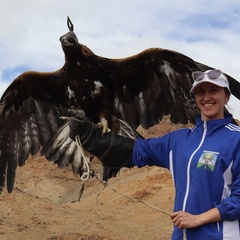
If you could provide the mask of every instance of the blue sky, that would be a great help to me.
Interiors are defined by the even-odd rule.
[[[19,75],[26,70],[53,71],[63,67],[64,57],[59,40],[59,37],[68,31],[66,23],[67,16],[70,16],[75,28],[75,32],[80,42],[88,46],[95,54],[111,58],[118,58],[130,56],[150,47],[159,47],[174,50],[182,53],[197,61],[222,70],[240,81],[240,0],[180,0],[160,0],[150,0],[146,1],[140,0],[84,0],[39,0],[35,1],[23,0],[11,0],[1,3],[0,26],[0,96],[11,82]],[[240,119],[239,101],[232,97],[229,106],[234,116]]]

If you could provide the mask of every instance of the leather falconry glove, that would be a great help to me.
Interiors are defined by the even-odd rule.
[[[115,177],[120,168],[125,167],[133,167],[127,164],[131,157],[135,142],[135,140],[117,134],[113,132],[102,134],[102,129],[97,127],[97,125],[89,120],[85,115],[84,111],[80,110],[71,109],[69,112],[70,119],[69,124],[70,129],[69,136],[71,139],[75,140],[75,136],[79,135],[82,146],[86,150],[98,158],[102,162],[103,166],[103,180],[106,181],[110,178],[114,176]]]

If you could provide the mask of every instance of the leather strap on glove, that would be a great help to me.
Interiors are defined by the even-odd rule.
[[[102,129],[98,128],[96,124],[88,120],[85,114],[82,110],[69,110],[70,119],[69,124],[70,129],[69,136],[70,138],[75,139],[75,136],[79,135],[83,148],[98,158],[102,162],[104,167],[103,176],[103,180],[106,181],[113,176],[116,176],[117,172],[123,167],[132,167],[127,164],[131,157],[135,142],[133,139],[121,136],[113,132],[102,134]]]

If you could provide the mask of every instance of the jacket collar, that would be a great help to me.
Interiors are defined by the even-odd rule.
[[[208,132],[212,132],[232,122],[233,118],[233,117],[230,113],[226,114],[224,118],[215,120],[203,121],[202,122],[201,115],[198,116],[196,120],[196,128],[201,131],[203,131],[205,122],[208,130]]]

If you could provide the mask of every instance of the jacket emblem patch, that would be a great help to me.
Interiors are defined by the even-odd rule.
[[[197,168],[209,171],[213,171],[215,167],[216,161],[219,153],[217,152],[215,152],[204,150],[201,156],[200,157],[199,162],[198,160]]]

